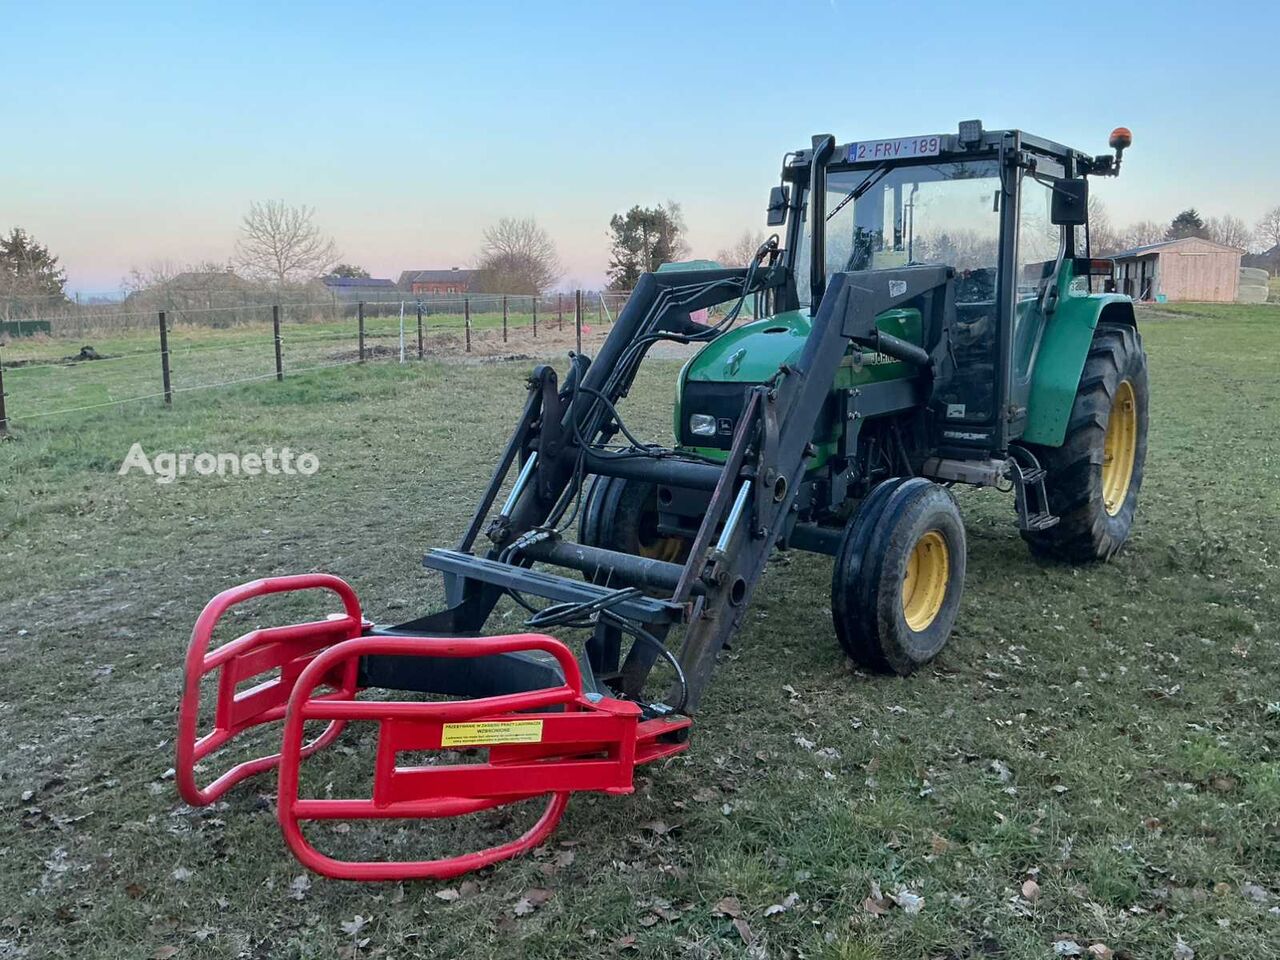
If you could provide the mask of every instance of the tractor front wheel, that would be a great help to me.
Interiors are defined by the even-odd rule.
[[[1126,541],[1131,531],[1144,472],[1148,422],[1148,385],[1146,357],[1138,331],[1130,325],[1098,324],[1072,408],[1063,445],[1057,448],[1031,447],[1046,471],[1045,484],[1049,509],[1060,517],[1060,523],[1046,530],[1022,533],[1035,554],[1078,563],[1110,559]]]
[[[833,567],[832,612],[836,635],[848,656],[862,666],[906,676],[935,657],[949,639],[961,600],[966,566],[966,537],[959,509],[948,491],[926,479],[895,479],[882,482],[866,497],[848,523]]]
[[[659,514],[656,484],[628,479],[599,476],[594,479],[585,499],[579,533],[580,542],[587,545],[683,565],[688,556],[690,542],[683,537],[665,534],[658,529]]]

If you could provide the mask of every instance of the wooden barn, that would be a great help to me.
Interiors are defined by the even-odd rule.
[[[1113,254],[1115,290],[1139,300],[1235,302],[1238,293],[1239,273],[1243,251],[1198,237],[1189,237],[1142,246]]]

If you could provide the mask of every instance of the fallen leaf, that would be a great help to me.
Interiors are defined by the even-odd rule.
[[[1241,895],[1250,900],[1256,903],[1263,903],[1267,901],[1270,895],[1268,891],[1259,885],[1252,883],[1244,883],[1240,889]]]
[[[513,907],[513,913],[517,916],[523,916],[531,913],[543,905],[554,896],[554,891],[544,888],[529,888]]]
[[[661,918],[654,914],[648,914],[640,919],[639,922],[642,927],[651,927],[659,923]]]
[[[447,888],[435,892],[435,897],[445,902],[452,902],[460,898],[461,894],[456,888]]]
[[[612,942],[614,947],[619,950],[636,949],[636,943],[637,937],[633,934],[628,934]]]
[[[742,908],[738,899],[733,896],[726,896],[717,902],[712,909],[713,914],[734,918],[739,918],[742,913]]]
[[[190,869],[183,867],[177,867],[172,874],[173,879],[179,882],[187,882],[194,875]]]
[[[816,745],[815,741],[810,740],[801,735],[796,734],[793,739],[796,744],[802,748],[809,751],[813,750]]]
[[[753,934],[749,926],[745,920],[739,917],[733,920],[733,926],[741,938],[743,943],[749,945],[754,938]]]
[[[141,885],[135,882],[127,884],[124,888],[127,895],[132,899],[140,899],[144,894],[145,890]]]
[[[870,895],[863,901],[863,906],[866,911],[877,916],[883,916],[889,912],[889,902],[883,896],[882,891],[877,881],[872,880],[870,887]]]
[[[340,922],[340,927],[343,932],[355,938],[364,928],[368,924],[369,919],[357,914],[352,920]]]
[[[462,897],[469,897],[479,892],[480,887],[478,882],[473,880],[465,880],[460,886],[460,893]]]
[[[1033,879],[1027,879],[1021,886],[1021,894],[1026,900],[1034,902],[1040,894],[1040,888],[1038,883]]]
[[[659,836],[663,836],[673,831],[676,827],[668,824],[661,820],[654,820],[641,824],[641,828],[649,831]]]
[[[1061,957],[1071,957],[1080,956],[1083,952],[1082,948],[1075,940],[1057,940],[1053,946],[1054,955]]]
[[[1194,949],[1184,941],[1179,934],[1172,951],[1173,960],[1193,960],[1196,955]]]
[[[1099,960],[1111,960],[1114,956],[1114,951],[1105,944],[1101,943],[1094,943],[1087,948],[1087,953],[1093,957],[1095,957]]]
[[[300,901],[304,899],[312,885],[312,881],[310,877],[304,873],[295,877],[289,884],[289,896],[293,899]]]
[[[950,842],[943,837],[935,833],[931,839],[931,853],[935,856],[939,856],[945,853],[951,846]]]
[[[785,897],[781,902],[773,904],[765,909],[764,914],[767,917],[783,913],[797,905],[800,901],[799,893],[793,892]]]
[[[924,898],[905,888],[900,888],[890,895],[893,902],[906,913],[912,915],[920,913],[925,903]]]

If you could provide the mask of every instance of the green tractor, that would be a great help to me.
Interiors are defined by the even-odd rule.
[[[757,254],[758,269],[782,270],[786,280],[755,296],[758,319],[723,331],[686,363],[678,380],[674,422],[678,453],[721,464],[729,454],[750,391],[774,386],[800,363],[833,275],[847,274],[851,285],[904,286],[887,271],[943,266],[948,280],[922,303],[906,301],[876,314],[873,328],[849,339],[818,411],[800,489],[790,504],[793,518],[777,544],[833,554],[832,612],[836,634],[848,655],[865,666],[908,673],[937,654],[949,636],[961,597],[965,568],[965,536],[960,514],[945,488],[957,483],[1012,487],[1021,534],[1035,554],[1077,563],[1109,559],[1124,543],[1132,527],[1145,462],[1148,396],[1146,360],[1129,298],[1093,290],[1111,278],[1111,262],[1089,258],[1087,176],[1116,175],[1131,134],[1121,127],[1110,137],[1114,155],[1093,157],[1017,131],[990,132],[969,121],[956,134],[836,145],[831,137],[815,137],[811,149],[788,154],[767,215],[779,232]],[[659,481],[599,478],[583,526],[583,543],[672,562],[685,562],[706,512],[706,496]]]
[[[533,848],[556,826],[572,791],[630,792],[634,766],[681,752],[721,648],[736,633],[774,550],[806,550],[833,556],[831,608],[836,636],[849,657],[869,668],[906,675],[939,654],[950,634],[961,602],[966,563],[965,525],[948,488],[956,483],[1012,489],[1021,534],[1035,553],[1072,562],[1105,561],[1127,541],[1134,520],[1146,451],[1148,396],[1146,361],[1129,299],[1093,290],[1111,264],[1089,257],[1088,177],[1116,175],[1131,135],[1121,127],[1111,137],[1112,154],[1094,156],[1016,130],[988,131],[972,120],[952,134],[838,144],[829,134],[786,156],[767,219],[777,230],[745,268],[677,263],[644,275],[594,358],[573,354],[563,381],[550,365],[534,369],[521,414],[467,527],[452,549],[431,549],[423,564],[443,574],[446,608],[397,625],[371,624],[347,584],[322,574],[262,580],[223,592],[201,614],[189,648],[176,765],[179,789],[189,804],[210,804],[242,778],[278,766],[278,814],[288,843],[307,866],[333,876],[372,879],[451,876]],[[300,826],[311,820],[436,818],[470,813],[548,796],[544,816],[521,838],[464,856],[416,862],[346,862],[316,851]],[[620,409],[650,348],[663,341],[699,348],[679,373],[672,446],[644,443],[628,428]],[[303,797],[299,766],[352,721],[378,724],[378,750],[370,796]],[[326,589],[341,598],[345,613],[320,622],[259,630],[212,649],[213,628],[232,606],[266,593]],[[203,788],[196,765],[245,730],[284,719],[282,752],[237,765]],[[488,637],[485,625],[505,600],[527,609],[528,634]],[[220,674],[214,729],[199,735],[201,679]],[[425,750],[479,752],[471,764],[413,762]],[[359,700],[371,688],[406,690],[433,698]],[[580,653],[547,632],[585,631]],[[324,734],[304,745],[305,726],[327,720]]]

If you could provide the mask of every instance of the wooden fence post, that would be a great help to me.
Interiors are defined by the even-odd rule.
[[[6,410],[5,394],[3,380],[3,362],[0,358],[0,437],[7,435],[8,429],[8,420]]]
[[[582,292],[579,288],[575,293],[575,316],[576,338],[577,352],[581,354],[582,348]]]
[[[563,330],[563,320],[562,297],[561,293],[557,291],[557,306],[558,326],[558,330],[562,332]]]
[[[365,358],[365,326],[364,301],[358,302],[358,353],[360,362],[364,362]]]
[[[465,348],[466,352],[471,352],[472,347],[471,342],[471,326],[469,302],[469,296],[464,299],[464,316],[465,338],[466,344]]]
[[[421,301],[417,302],[417,334],[418,356],[420,360],[424,358],[424,338],[423,307]]]
[[[274,339],[274,347],[276,378],[278,382],[283,382],[282,350],[282,346],[280,322],[280,305],[272,305],[272,316]]]
[[[537,336],[537,297],[535,296],[531,298],[532,312],[532,334],[535,339]]]
[[[170,360],[166,315],[164,311],[160,311],[158,315],[163,388],[166,405],[172,406],[172,394]]]
[[[505,344],[508,340],[508,299],[505,294],[502,298],[502,323],[503,341]]]

